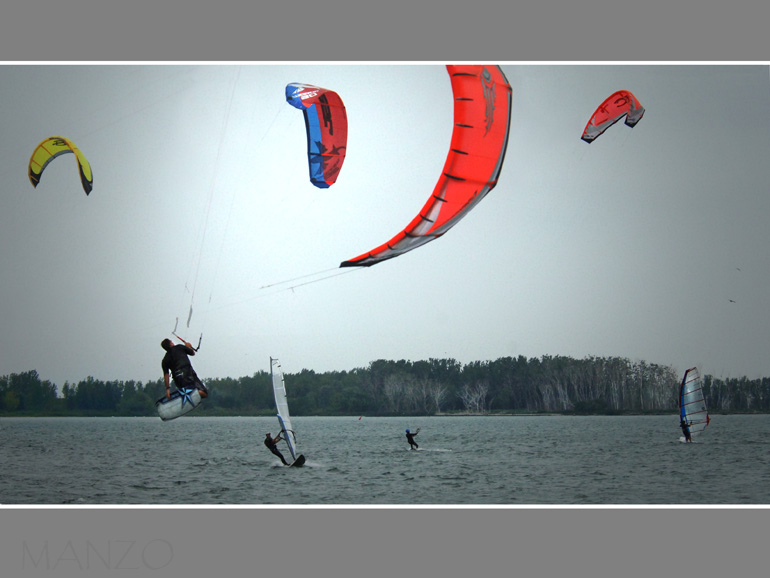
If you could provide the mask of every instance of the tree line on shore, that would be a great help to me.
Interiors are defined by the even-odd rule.
[[[677,410],[680,375],[671,367],[617,357],[590,357],[579,359],[561,356],[543,356],[537,359],[518,356],[463,364],[453,359],[432,359],[421,361],[375,360],[365,368],[320,373],[305,369],[295,374],[285,373],[285,380],[292,415],[435,415],[445,413],[512,413],[616,414],[673,412]],[[162,379],[151,381],[105,381],[88,377],[76,383],[66,382],[61,388],[31,371],[0,377],[0,415],[94,415],[155,416],[154,402],[166,392]],[[204,379],[211,394],[197,411],[196,415],[272,415],[275,411],[270,372],[260,371],[250,376]],[[707,406],[711,412],[770,412],[770,379],[721,378],[705,375],[703,381]]]

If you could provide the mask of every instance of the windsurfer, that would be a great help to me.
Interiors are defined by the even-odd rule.
[[[680,426],[683,432],[685,439],[686,442],[692,442],[691,434],[689,428],[689,426],[687,422],[683,417],[680,421]]]
[[[286,461],[284,457],[278,449],[276,445],[279,441],[283,440],[280,433],[274,438],[271,437],[271,433],[267,433],[264,442],[265,446],[275,455],[279,457],[284,465],[290,465]]]
[[[420,428],[416,428],[418,429],[414,432],[410,432],[410,429],[406,429],[406,437],[410,445],[410,449],[416,450],[419,446],[418,445],[414,440],[414,436],[418,434],[420,430]]]
[[[173,377],[174,384],[180,391],[184,389],[192,390],[193,388],[198,390],[201,398],[208,397],[207,389],[201,381],[194,370],[188,356],[195,356],[195,350],[190,343],[185,341],[181,344],[174,345],[170,339],[164,339],[161,343],[162,348],[167,352],[162,361],[162,368],[164,377],[166,392],[166,397],[170,399],[170,378]]]

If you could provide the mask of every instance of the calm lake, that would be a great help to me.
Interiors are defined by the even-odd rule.
[[[292,417],[300,452],[308,459],[303,468],[285,468],[262,444],[265,433],[279,431],[276,417],[183,417],[167,423],[155,418],[0,418],[0,459],[4,469],[0,482],[1,504],[154,504],[443,505],[770,504],[770,415],[715,415],[706,431],[692,445],[679,442],[678,415],[659,416],[604,416],[362,417]],[[410,451],[403,430],[419,428],[419,451]],[[283,454],[290,455],[281,441]]]

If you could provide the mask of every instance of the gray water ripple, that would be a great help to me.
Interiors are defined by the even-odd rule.
[[[422,417],[418,418],[294,417],[299,446],[308,459],[304,468],[285,468],[261,444],[265,432],[276,428],[275,418],[224,418],[190,417],[164,423],[156,418],[0,418],[0,459],[5,466],[0,482],[0,501],[9,504],[434,504],[578,504],[769,504],[770,471],[770,415],[714,416],[710,428],[693,444],[680,443],[677,416],[664,416],[630,416]],[[421,427],[419,451],[408,450],[403,427]]]

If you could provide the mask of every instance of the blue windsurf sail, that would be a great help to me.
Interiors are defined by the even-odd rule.
[[[710,420],[706,405],[701,376],[697,368],[693,367],[685,371],[680,387],[679,398],[680,420],[684,420],[687,424],[691,435],[694,436],[703,431],[708,425]]]

